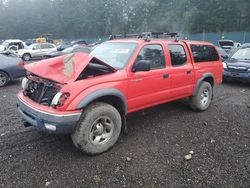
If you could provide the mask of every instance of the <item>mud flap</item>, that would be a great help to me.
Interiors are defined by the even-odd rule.
[[[122,115],[122,131],[124,135],[128,135],[127,123],[126,119],[126,115]]]

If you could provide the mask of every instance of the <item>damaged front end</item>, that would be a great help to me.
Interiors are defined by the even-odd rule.
[[[23,79],[22,84],[23,92],[24,96],[28,97],[29,98],[33,101],[39,104],[47,106],[56,106],[55,100],[54,98],[59,92],[63,85],[47,79],[42,78],[32,74],[29,74]]]
[[[69,85],[74,82],[108,74],[113,73],[117,70],[106,64],[100,60],[96,58],[86,54],[71,54],[57,58],[42,61],[32,64],[24,66],[29,73],[22,81],[23,95],[28,98],[37,103],[45,106],[54,107],[63,106],[66,100],[70,97],[70,93],[66,92],[62,93],[60,91],[65,85]]]

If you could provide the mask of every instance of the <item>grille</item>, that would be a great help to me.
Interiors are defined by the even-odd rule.
[[[53,82],[49,81],[42,83],[40,83],[33,81],[30,80],[28,84],[28,86],[24,91],[24,95],[28,97],[32,100],[38,103],[46,106],[50,106],[53,99],[57,92],[58,94],[59,90],[53,87]]]
[[[228,68],[228,71],[233,72],[238,72],[242,73],[243,71],[243,73],[248,71],[248,69],[240,69]]]

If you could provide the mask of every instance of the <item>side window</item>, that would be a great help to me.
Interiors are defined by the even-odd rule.
[[[53,46],[49,44],[42,44],[42,49],[46,49],[53,48]]]
[[[38,50],[41,48],[39,44],[37,46],[36,44],[33,48],[33,49]]]
[[[195,62],[197,63],[201,62],[205,62],[218,61],[219,60],[219,56],[215,48],[216,47],[214,47],[210,45],[196,45],[192,44],[191,47],[192,52],[194,59]]]
[[[170,53],[172,66],[180,66],[186,64],[187,60],[187,58],[185,50],[183,46],[178,44],[170,44],[169,46],[168,44],[169,51]]]
[[[136,59],[136,62],[142,60],[146,60],[150,61],[150,68],[151,70],[164,68],[165,66],[165,59],[163,50],[161,45],[145,45],[141,50]]]

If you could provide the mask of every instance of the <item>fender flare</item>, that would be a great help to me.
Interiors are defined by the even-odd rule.
[[[122,108],[125,114],[127,114],[127,107],[126,98],[122,92],[120,90],[112,88],[104,88],[106,89],[101,89],[93,92],[88,95],[85,97],[78,103],[77,108],[77,109],[81,109],[84,108],[93,101],[101,97],[110,96],[114,96],[120,99],[122,106]]]
[[[207,73],[203,74],[203,75],[197,82],[195,86],[194,91],[192,96],[196,96],[201,85],[203,81],[207,78],[212,78],[213,80],[214,82],[215,80],[214,81],[214,77],[212,73]]]

